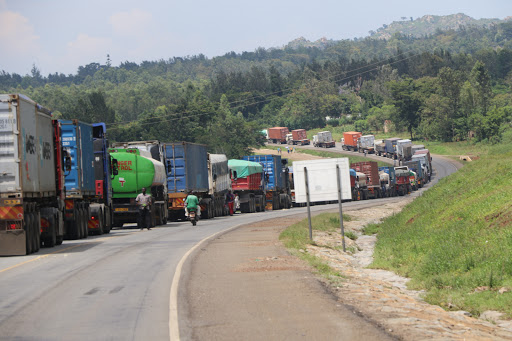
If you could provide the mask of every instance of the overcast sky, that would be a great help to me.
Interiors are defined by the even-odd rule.
[[[404,17],[420,18],[424,15],[445,15],[463,13],[475,18],[503,18],[512,15],[512,0],[361,0],[265,0],[251,1],[237,0],[197,1],[153,0],[0,0],[0,69],[10,73],[29,74],[34,63],[45,75],[56,72],[68,74],[76,73],[78,66],[96,62],[104,64],[108,53],[115,67],[124,61],[140,62],[144,60],[167,59],[174,56],[196,55],[202,53],[211,58],[230,52],[254,51],[258,47],[279,47],[300,36],[312,41],[322,37],[338,40],[366,36],[369,32]]]

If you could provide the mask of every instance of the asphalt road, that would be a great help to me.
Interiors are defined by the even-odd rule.
[[[198,226],[194,227],[188,222],[169,223],[150,231],[133,229],[114,230],[108,235],[90,237],[86,240],[66,241],[60,246],[44,250],[29,256],[0,258],[0,340],[168,340],[174,332],[170,328],[176,318],[170,294],[173,278],[183,256],[201,241],[220,232],[235,228],[239,225],[306,212],[304,207],[287,210],[248,214],[199,221]],[[439,166],[435,163],[440,175],[451,171],[450,166],[441,160]],[[343,205],[376,205],[378,200],[350,202]],[[337,205],[312,206],[313,212],[333,208]],[[380,200],[399,200],[392,198]]]

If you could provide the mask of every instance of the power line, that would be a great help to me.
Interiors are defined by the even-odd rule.
[[[420,52],[392,62],[386,62],[380,61],[338,74],[334,75],[328,75],[327,78],[334,77],[334,82],[342,82],[350,79],[359,76],[375,71],[379,70],[380,67],[387,65],[393,65],[418,56],[426,51],[421,51],[419,48],[413,48],[391,57],[388,60],[404,55],[413,51],[419,50]],[[291,92],[297,88],[289,88],[262,95],[265,99],[247,103],[248,100],[257,98],[253,96],[247,99],[239,100],[228,103],[230,109],[234,109],[246,106],[254,105],[263,103],[267,101],[269,97],[284,92],[290,92],[280,97],[285,97],[289,96]],[[184,119],[206,115],[212,113],[203,113],[195,114],[183,117],[176,117],[179,115],[193,114],[190,110],[176,113],[171,113],[152,117],[148,119],[168,118],[157,122],[139,123],[139,126],[143,126],[151,124],[174,121],[178,119]],[[122,129],[120,127],[115,127],[135,122],[139,122],[138,118],[137,120],[133,120],[120,122],[116,122],[108,124],[110,130]],[[343,78],[336,80],[336,77],[347,74],[348,73],[352,73],[351,75],[343,77]],[[353,73],[362,69],[368,69],[364,72]],[[366,68],[375,66],[377,66],[371,69]],[[311,88],[314,89],[319,86],[315,86]]]

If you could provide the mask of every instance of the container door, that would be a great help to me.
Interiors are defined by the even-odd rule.
[[[17,192],[21,191],[20,176],[20,172],[19,168],[20,164],[20,160],[18,140],[19,136],[17,112],[16,114],[17,107],[11,103],[8,96],[0,96],[0,169],[2,173],[0,176],[0,193]]]
[[[183,145],[179,144],[169,144],[165,146],[166,156],[168,164],[167,174],[168,188],[169,192],[173,193],[180,192],[184,192],[186,189],[186,168],[185,155]]]
[[[62,144],[63,148],[68,152],[71,158],[71,170],[65,173],[65,180],[66,196],[75,196],[81,194],[80,179],[80,171],[79,164],[80,156],[78,152],[77,139],[77,128],[73,122],[69,120],[61,120],[62,126],[61,132],[62,138]]]

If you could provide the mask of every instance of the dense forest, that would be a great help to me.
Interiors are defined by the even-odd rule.
[[[397,33],[388,39],[368,38],[327,42],[321,46],[288,45],[283,48],[258,49],[253,52],[231,53],[210,59],[202,55],[138,63],[126,61],[114,68],[108,55],[104,64],[94,63],[79,67],[75,75],[53,74],[43,77],[35,64],[30,75],[23,76],[2,71],[0,75],[0,91],[23,93],[52,110],[56,118],[76,118],[88,122],[106,122],[111,140],[122,141],[156,139],[164,141],[188,141],[208,144],[212,152],[227,153],[231,158],[247,154],[251,147],[262,145],[264,140],[260,130],[275,125],[308,129],[347,123],[366,133],[382,131],[385,120],[390,120],[397,131],[407,131],[412,137],[443,141],[466,140],[499,142],[512,117],[512,21],[486,27],[460,27],[456,30],[438,30],[433,34],[417,37]]]

